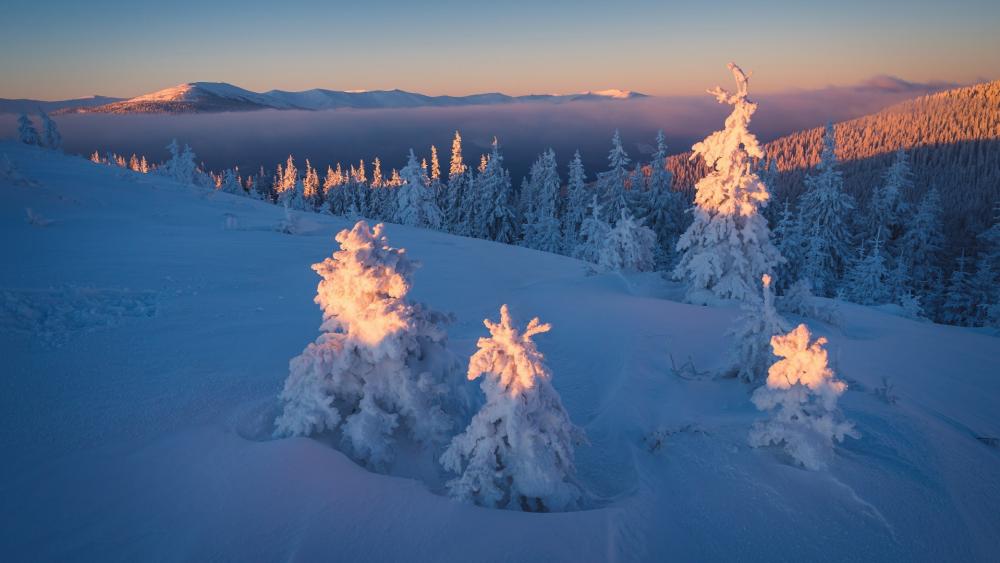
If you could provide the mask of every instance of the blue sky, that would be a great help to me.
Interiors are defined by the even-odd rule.
[[[96,94],[131,96],[188,81],[225,81],[255,90],[324,88],[341,89],[400,88],[432,94],[572,92],[616,87],[654,94],[693,94],[728,78],[723,65],[731,59],[754,71],[755,90],[766,91],[855,83],[877,74],[890,74],[914,81],[941,80],[959,82],[1000,78],[1000,3],[995,0],[960,0],[946,2],[887,0],[707,2],[554,0],[439,1],[373,0],[358,2],[127,2],[118,0],[48,1],[6,0],[0,26],[0,97],[68,98]]]

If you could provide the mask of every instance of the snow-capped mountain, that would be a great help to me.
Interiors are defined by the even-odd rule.
[[[534,101],[563,102],[586,100],[624,100],[647,97],[641,93],[625,90],[613,89],[563,95],[553,94],[512,96],[500,93],[487,93],[462,96],[433,96],[399,90],[380,90],[340,91],[324,89],[314,89],[296,92],[273,90],[263,93],[257,93],[225,83],[207,82],[191,82],[132,98],[93,107],[82,106],[63,110],[68,113],[185,113],[279,109],[320,110],[346,108],[362,109],[377,108],[406,108],[501,104]]]

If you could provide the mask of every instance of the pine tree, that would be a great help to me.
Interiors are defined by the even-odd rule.
[[[432,183],[436,183],[440,181],[440,165],[437,150],[435,145],[431,145],[431,154],[430,175],[430,179]]]
[[[561,186],[554,150],[550,149],[541,155],[532,167],[527,185],[531,188],[522,191],[522,200],[526,200],[523,206],[525,210],[525,218],[523,241],[524,246],[542,251],[555,253],[559,251],[561,246],[560,223],[556,215],[557,203]]]
[[[657,241],[654,255],[657,269],[664,270],[670,267],[674,260],[674,247],[682,231],[681,227],[684,215],[684,206],[681,194],[672,190],[672,173],[666,168],[667,148],[663,131],[659,130],[656,139],[656,149],[650,166],[651,170],[648,182],[649,186],[649,209],[646,218],[647,226],[656,233]]]
[[[906,255],[911,281],[910,287],[918,295],[926,299],[933,299],[942,282],[943,275],[939,266],[944,243],[944,237],[941,213],[941,199],[938,190],[932,187],[921,200],[916,211],[909,219],[901,246],[906,249]]]
[[[440,210],[435,201],[433,192],[427,187],[426,177],[416,159],[414,152],[410,149],[407,164],[400,173],[403,182],[402,186],[393,189],[397,196],[397,204],[395,216],[397,222],[405,225],[435,229],[440,228],[442,219]]]
[[[814,289],[821,295],[830,295],[850,262],[852,235],[848,224],[854,205],[853,198],[844,191],[842,174],[838,168],[834,128],[832,123],[828,123],[824,137],[824,144],[820,161],[816,168],[816,174],[807,175],[805,179],[806,190],[800,198],[798,205],[801,223],[809,229],[808,237],[815,240],[806,240],[806,247],[812,251],[807,253],[806,267]]]
[[[736,341],[735,353],[733,359],[736,374],[743,382],[754,383],[765,377],[769,367],[775,361],[770,346],[772,337],[786,333],[791,328],[787,321],[778,313],[774,305],[774,296],[771,276],[765,274],[762,278],[762,299],[743,303],[743,313],[737,321],[735,326],[729,333]]]
[[[39,110],[39,117],[41,118],[43,126],[43,131],[41,139],[41,143],[46,147],[55,150],[60,150],[62,147],[62,138],[60,133],[54,120],[52,120],[48,114],[42,110]]]
[[[320,181],[316,169],[312,167],[309,159],[306,159],[306,172],[303,181],[303,196],[307,203],[307,207],[313,209],[318,209],[323,205],[322,194],[320,190]]]
[[[532,339],[534,335],[550,331],[550,327],[534,317],[523,331],[513,325],[507,305],[502,305],[499,322],[483,321],[491,336],[478,339],[477,352],[470,358],[468,376],[471,381],[482,377],[481,387],[487,399],[464,432],[455,437],[441,458],[442,466],[460,476],[447,483],[450,494],[454,497],[483,506],[535,512],[564,511],[579,507],[582,493],[575,480],[574,444],[586,440],[583,430],[573,425],[551,383],[552,375]]]
[[[870,250],[856,262],[845,277],[844,294],[851,301],[863,305],[874,305],[887,303],[891,302],[890,275],[883,253],[883,243],[881,237],[881,231],[877,231]]]
[[[466,170],[462,155],[462,140],[458,131],[456,130],[452,145],[448,180],[449,184],[455,180],[462,177]]]
[[[19,141],[22,143],[32,145],[40,145],[40,138],[38,133],[30,119],[27,115],[22,113],[18,119],[18,129]]]
[[[170,154],[170,159],[162,166],[158,170],[161,174],[178,182],[185,184],[194,184],[197,170],[195,154],[188,145],[184,145],[183,151],[179,146],[175,138],[167,147]]]
[[[572,255],[577,258],[595,264],[600,262],[602,249],[610,231],[609,225],[605,222],[603,211],[598,200],[598,196],[594,193],[589,209],[589,213],[582,223],[579,235],[579,242]]]
[[[871,197],[867,219],[868,233],[873,236],[875,232],[881,231],[883,240],[891,246],[901,233],[902,221],[905,211],[905,206],[903,202],[903,194],[908,192],[913,184],[910,168],[909,158],[903,149],[899,149],[892,164],[886,172],[882,183],[876,186],[875,190]]]
[[[831,455],[834,441],[841,442],[847,437],[859,437],[851,422],[844,420],[837,409],[837,399],[848,388],[845,383],[836,379],[828,364],[828,353],[823,347],[827,341],[823,336],[810,343],[812,337],[806,325],[802,324],[787,334],[770,338],[774,355],[782,358],[769,367],[766,384],[753,392],[752,401],[758,409],[773,412],[770,420],[756,423],[750,433],[749,442],[752,447],[783,445],[786,452],[797,462],[809,470],[822,469]]]
[[[494,139],[491,154],[482,173],[475,179],[475,191],[473,224],[470,235],[513,245],[518,239],[517,223],[512,198],[512,193],[509,173],[503,166],[503,158],[499,150],[498,140]]]
[[[433,443],[442,441],[452,424],[443,407],[447,405],[448,377],[455,364],[446,347],[446,336],[443,327],[446,317],[408,299],[412,276],[417,266],[401,249],[390,247],[381,223],[372,230],[361,220],[349,231],[344,229],[335,237],[341,249],[312,268],[321,276],[315,301],[323,310],[322,334],[290,363],[290,372],[280,397],[284,410],[276,421],[276,436],[308,435],[340,428],[344,442],[359,459],[381,469],[393,459],[394,438],[403,429],[417,442]]]
[[[379,157],[376,157],[373,162],[373,167],[372,178],[370,186],[373,188],[378,188],[382,187],[384,183],[382,174],[381,165],[381,161]]]
[[[949,279],[942,306],[941,319],[944,323],[963,326],[969,325],[975,308],[972,298],[972,290],[967,269],[967,259],[963,248],[961,255],[956,260],[956,267]]]
[[[608,233],[601,246],[598,264],[609,271],[634,272],[645,272],[655,270],[654,248],[656,243],[656,234],[648,228],[642,225],[642,221],[634,219],[628,209],[623,209],[619,219],[614,226]]]
[[[789,200],[785,199],[778,215],[773,233],[775,246],[785,260],[784,264],[779,265],[776,270],[778,282],[776,286],[780,288],[787,288],[792,282],[801,280],[802,262],[805,251],[805,243],[801,233],[802,227],[800,221],[791,208]],[[808,286],[812,286],[811,280]]]
[[[767,188],[750,168],[750,158],[761,158],[763,154],[755,136],[746,129],[757,105],[747,98],[748,78],[737,65],[729,63],[738,87],[736,93],[730,93],[718,87],[711,91],[719,102],[733,105],[733,111],[727,120],[725,129],[714,133],[693,147],[694,156],[701,156],[711,167],[710,173],[697,183],[693,223],[678,240],[677,250],[682,253],[674,272],[675,277],[689,281],[688,301],[706,302],[714,298],[744,300],[755,299],[759,291],[758,282],[763,274],[773,272],[783,259],[771,242],[767,222],[760,212],[770,198]]]
[[[605,172],[599,174],[597,182],[598,192],[602,199],[602,205],[605,215],[605,221],[609,224],[613,224],[621,215],[621,210],[628,207],[625,188],[629,173],[626,168],[631,162],[623,147],[619,131],[615,130],[612,140],[612,147],[608,155],[609,169]]]
[[[219,189],[223,192],[238,195],[244,195],[244,190],[237,177],[233,169],[228,169],[224,171],[220,187]]]
[[[568,169],[568,180],[565,211],[561,218],[562,244],[562,254],[573,255],[575,248],[579,245],[581,226],[587,214],[588,206],[591,200],[591,195],[586,186],[586,175],[579,150],[576,151]]]

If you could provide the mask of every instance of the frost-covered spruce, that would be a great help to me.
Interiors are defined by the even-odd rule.
[[[783,445],[785,450],[802,466],[814,470],[823,468],[832,452],[834,441],[842,442],[846,436],[859,437],[852,423],[843,419],[837,408],[837,400],[847,387],[845,383],[836,379],[828,364],[827,352],[823,347],[827,340],[821,337],[811,342],[811,335],[806,325],[802,324],[787,334],[774,336],[771,340],[774,355],[782,358],[769,368],[766,385],[756,389],[751,399],[759,410],[770,411],[772,415],[769,420],[756,423],[750,433],[749,442],[751,446]]]
[[[45,147],[55,150],[60,150],[62,147],[62,138],[56,124],[45,111],[39,109],[39,116],[42,121],[43,129],[41,140]]]
[[[361,220],[350,230],[343,230],[335,236],[341,250],[312,267],[321,277],[315,301],[323,310],[322,334],[290,363],[290,372],[280,397],[284,411],[276,421],[276,436],[308,435],[340,428],[344,441],[357,457],[379,468],[392,459],[394,437],[402,430],[419,442],[441,442],[452,424],[441,407],[447,397],[447,375],[456,365],[446,348],[445,317],[407,299],[411,277],[418,264],[406,257],[405,250],[390,247],[380,224],[373,229]]]
[[[170,144],[166,147],[170,154],[170,159],[157,169],[158,173],[183,184],[194,184],[197,171],[196,156],[190,147],[186,145],[181,149],[176,139],[173,139]]]
[[[40,144],[40,137],[31,120],[27,115],[22,113],[18,119],[18,133],[19,141],[25,144],[36,145]]]
[[[752,383],[764,378],[774,358],[771,352],[771,340],[773,336],[787,332],[790,327],[788,323],[775,309],[771,276],[765,274],[762,278],[763,292],[761,300],[744,304],[744,312],[730,333],[736,340],[734,360],[736,374],[741,380]]]
[[[610,228],[603,218],[603,211],[596,194],[593,194],[591,203],[589,215],[585,217],[581,225],[579,235],[579,242],[572,254],[575,258],[596,264],[600,262],[601,250],[608,235]]]
[[[427,187],[428,180],[412,149],[410,148],[407,165],[399,172],[404,184],[394,190],[396,194],[396,201],[395,218],[401,224],[425,228],[437,229],[441,227],[442,221],[442,214],[435,200],[435,195],[433,190]]]
[[[534,317],[522,332],[513,326],[507,306],[502,305],[500,322],[483,321],[491,336],[478,339],[478,350],[470,359],[468,374],[470,380],[482,377],[481,387],[486,396],[486,402],[463,433],[455,437],[441,458],[442,466],[461,475],[448,483],[450,494],[457,498],[485,506],[528,511],[563,511],[579,507],[581,491],[575,482],[574,443],[586,440],[582,430],[573,425],[550,381],[551,375],[531,337],[551,329]]]
[[[641,221],[637,221],[627,209],[622,209],[618,221],[607,235],[601,246],[598,264],[611,271],[638,272],[647,272],[655,269],[654,251],[657,239],[656,234],[650,229],[642,225]]]
[[[757,105],[747,98],[748,76],[735,64],[729,63],[737,83],[737,91],[732,94],[719,87],[709,91],[719,102],[733,105],[733,111],[726,121],[724,130],[716,132],[693,146],[692,159],[700,155],[711,168],[710,173],[696,184],[695,206],[693,210],[693,222],[677,242],[677,251],[682,254],[673,274],[677,278],[689,281],[688,300],[694,302],[707,302],[718,298],[742,300],[755,299],[759,291],[758,281],[763,274],[771,272],[784,260],[771,241],[767,222],[760,212],[770,197],[766,188],[750,165],[752,158],[763,158],[763,153],[755,136],[746,129]]]

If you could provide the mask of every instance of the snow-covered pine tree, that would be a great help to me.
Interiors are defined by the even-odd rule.
[[[568,168],[568,179],[565,210],[561,218],[562,243],[561,252],[566,255],[572,255],[580,241],[581,226],[587,214],[588,206],[591,201],[591,194],[586,185],[586,175],[579,150],[577,150]]]
[[[642,225],[642,220],[636,220],[627,209],[622,209],[621,214],[615,225],[607,234],[600,249],[598,264],[609,271],[634,272],[647,272],[655,269],[654,249],[656,244],[656,235],[652,230]]]
[[[391,189],[397,194],[397,203],[395,213],[396,221],[401,224],[418,227],[436,229],[440,228],[442,220],[441,212],[436,203],[432,190],[428,187],[422,168],[418,162],[412,149],[410,149],[407,164],[399,173],[403,181],[403,186]]]
[[[845,277],[843,289],[844,296],[850,301],[863,305],[873,305],[890,303],[892,296],[890,275],[883,252],[882,231],[876,231],[870,250],[855,262]]]
[[[806,255],[806,265],[814,290],[821,295],[831,295],[852,258],[852,235],[849,225],[851,213],[855,206],[853,198],[844,191],[842,175],[837,165],[834,124],[828,123],[825,131],[820,161],[817,165],[815,174],[808,174],[805,179],[805,190],[798,202],[801,224],[807,226]]]
[[[45,111],[39,109],[39,116],[42,122],[42,130],[41,143],[46,147],[55,150],[60,150],[62,147],[62,138],[56,124]]]
[[[895,159],[886,172],[882,184],[877,184],[872,194],[866,219],[867,231],[864,231],[869,238],[873,237],[877,231],[881,231],[881,237],[887,246],[892,246],[901,234],[905,212],[905,204],[902,196],[909,191],[913,184],[908,155],[902,148],[896,151]]]
[[[609,225],[605,222],[603,211],[599,202],[597,194],[593,194],[588,214],[582,222],[578,239],[579,241],[571,256],[595,264],[599,263],[601,258],[601,251],[610,231]]]
[[[956,267],[950,277],[945,293],[940,316],[942,323],[964,326],[969,325],[974,313],[975,305],[973,301],[972,289],[967,268],[968,260],[963,249],[960,255],[956,260]]]
[[[787,288],[791,282],[788,280],[801,280],[802,264],[805,249],[799,219],[792,209],[788,197],[782,204],[773,231],[774,243],[785,262],[777,267],[778,280],[774,285],[779,288]],[[811,282],[807,282],[811,288]]]
[[[226,169],[223,174],[222,182],[219,189],[224,192],[236,195],[244,195],[245,192],[237,177],[236,173],[231,169]]]
[[[22,113],[18,119],[18,138],[21,143],[32,145],[40,145],[40,137],[31,120],[26,114]]]
[[[471,235],[513,245],[518,239],[517,221],[512,200],[512,193],[509,173],[503,166],[503,160],[498,141],[494,138],[491,154],[482,173],[475,179],[474,222]]]
[[[289,364],[290,372],[280,397],[284,412],[276,419],[276,436],[307,435],[341,429],[343,441],[358,458],[380,469],[393,459],[393,443],[403,430],[419,442],[434,443],[443,441],[452,424],[442,407],[447,405],[449,378],[457,363],[446,347],[445,316],[407,299],[413,273],[418,265],[407,257],[405,250],[390,247],[381,223],[372,229],[362,220],[350,230],[343,230],[335,237],[341,248],[333,256],[311,266],[321,277],[315,301],[323,310],[322,334]]]
[[[684,218],[684,204],[681,194],[672,190],[672,173],[666,168],[667,148],[663,131],[659,130],[656,139],[656,150],[650,164],[651,171],[648,181],[648,192],[649,210],[645,220],[650,229],[656,233],[657,242],[654,254],[657,270],[666,270],[674,263],[674,249],[678,238],[682,231],[681,225]]]
[[[1000,274],[1000,203],[994,209],[994,218],[992,226],[978,236],[981,243],[980,255],[977,261],[976,273],[971,281],[971,286],[976,304],[975,318],[978,325],[1000,328],[1000,280],[997,279]]]
[[[921,200],[915,213],[909,217],[901,247],[907,250],[904,255],[910,275],[910,288],[928,305],[935,307],[939,304],[939,297],[943,276],[940,266],[944,240],[941,200],[940,194],[936,188],[931,187]]]
[[[782,358],[769,367],[766,384],[753,392],[752,401],[759,410],[773,412],[769,420],[755,423],[750,433],[749,442],[752,447],[783,445],[786,452],[798,463],[810,470],[822,469],[831,455],[834,441],[841,442],[847,437],[859,437],[852,423],[843,419],[837,408],[837,400],[848,386],[837,378],[828,365],[827,351],[823,347],[827,341],[823,336],[811,342],[812,337],[806,325],[801,324],[788,334],[775,336],[770,340],[774,355]]]
[[[551,373],[532,339],[534,335],[549,331],[551,326],[534,317],[523,331],[513,325],[507,305],[502,305],[499,322],[483,321],[491,336],[479,338],[477,352],[470,358],[468,376],[471,381],[482,377],[481,387],[487,399],[464,432],[455,437],[441,458],[442,466],[460,476],[447,483],[450,494],[454,497],[484,506],[535,512],[564,511],[579,507],[582,493],[575,480],[574,444],[585,441],[584,432],[572,423],[551,383]]]
[[[559,251],[561,246],[560,223],[556,215],[557,201],[561,187],[561,181],[558,173],[555,152],[551,148],[543,153],[531,168],[530,177],[527,183],[530,187],[526,192],[522,192],[523,199],[528,199],[523,205],[525,209],[523,237],[523,245],[529,248],[555,253]]]
[[[771,349],[772,337],[788,332],[791,328],[789,324],[775,309],[771,275],[764,274],[762,278],[762,296],[761,300],[751,301],[743,304],[743,314],[738,318],[734,327],[729,333],[734,339],[736,343],[733,356],[734,371],[741,380],[748,383],[754,383],[764,378],[774,359]]]
[[[188,145],[184,145],[183,149],[180,148],[176,140],[174,138],[167,147],[170,154],[170,159],[156,170],[167,177],[184,184],[193,184],[197,171],[196,157],[194,153]]]
[[[726,121],[726,127],[694,145],[692,158],[699,156],[711,167],[710,173],[696,184],[696,191],[693,223],[678,240],[677,250],[682,254],[673,276],[689,281],[688,300],[694,302],[707,302],[718,298],[742,300],[755,299],[759,292],[758,282],[763,274],[773,272],[783,259],[771,241],[767,222],[760,212],[770,197],[766,187],[752,170],[750,158],[762,158],[763,154],[755,136],[746,129],[758,105],[747,98],[748,77],[735,63],[728,66],[736,79],[737,91],[732,94],[719,87],[709,91],[719,102],[733,105],[733,111]]]
[[[302,181],[303,185],[303,196],[308,208],[313,210],[318,209],[322,206],[322,193],[320,189],[320,181],[316,169],[312,167],[309,159],[306,159],[306,171]]]
[[[621,215],[621,210],[628,207],[626,192],[626,185],[629,175],[627,168],[631,161],[623,147],[619,131],[616,129],[612,139],[612,147],[608,155],[609,169],[599,174],[597,180],[597,188],[605,215],[604,219],[609,225],[614,223]]]

